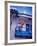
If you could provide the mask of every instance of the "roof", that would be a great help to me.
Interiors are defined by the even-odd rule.
[[[21,13],[20,12],[18,16],[24,16],[22,17],[32,18],[32,15]]]

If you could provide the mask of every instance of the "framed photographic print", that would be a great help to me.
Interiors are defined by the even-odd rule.
[[[23,44],[28,43],[35,43],[36,41],[36,32],[35,34],[36,30],[36,4],[34,3],[21,2],[17,2],[5,1],[5,44],[20,44],[25,43]]]

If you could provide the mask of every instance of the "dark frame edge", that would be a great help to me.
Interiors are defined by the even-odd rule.
[[[7,18],[8,20],[7,15],[7,1],[5,1],[5,45],[9,44],[8,43],[7,34],[7,21],[8,23]]]
[[[4,1],[7,3],[18,3],[22,4],[20,3],[25,4],[37,4],[34,2],[26,2],[14,1]]]

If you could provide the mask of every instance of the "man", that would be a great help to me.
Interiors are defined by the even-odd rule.
[[[22,18],[19,20],[19,24],[21,31],[26,31],[26,22],[24,18]]]

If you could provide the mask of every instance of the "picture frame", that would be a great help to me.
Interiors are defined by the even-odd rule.
[[[36,3],[30,3],[30,2],[5,1],[5,45],[15,45],[15,44],[30,44],[30,43],[36,43]],[[18,28],[18,27],[22,27],[22,28]],[[24,28],[23,25],[25,25]],[[11,18],[13,18],[11,19]],[[21,23],[19,24],[19,23]],[[29,28],[29,27],[31,27]],[[16,30],[14,31],[14,30]],[[25,15],[25,16],[24,16]],[[16,24],[15,24],[16,23]],[[12,25],[11,25],[12,24]],[[15,25],[16,25],[16,26]],[[19,25],[19,26],[18,25]],[[31,26],[30,25],[31,25]],[[16,27],[16,28],[15,28]],[[28,28],[27,28],[28,27]],[[24,30],[23,29],[24,29]],[[19,30],[19,31],[18,31]],[[14,35],[15,34],[15,35]]]

